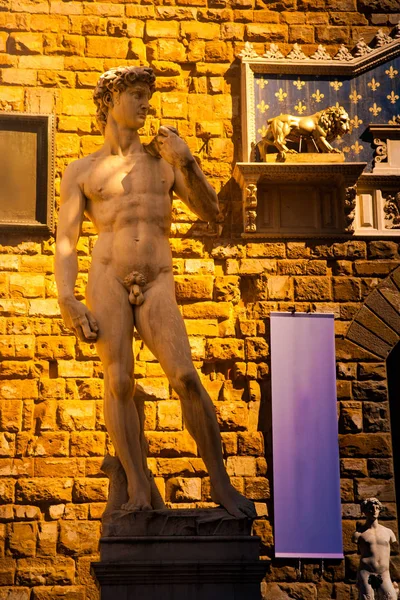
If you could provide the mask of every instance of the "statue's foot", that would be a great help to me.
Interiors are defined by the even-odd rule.
[[[246,498],[241,494],[229,483],[227,486],[217,491],[213,490],[212,493],[212,497],[213,501],[223,506],[227,511],[230,514],[236,518],[241,518],[246,517],[254,519],[257,515],[253,501]]]
[[[121,509],[127,511],[148,511],[153,509],[151,502],[150,490],[150,486],[146,480],[147,485],[142,486],[137,489],[128,489],[128,500],[126,503],[122,504]]]
[[[133,501],[129,501],[125,503],[121,506],[121,510],[124,510],[128,512],[137,511],[135,512],[142,511],[149,511],[153,510],[153,508],[149,502],[145,501],[141,501],[137,498]]]

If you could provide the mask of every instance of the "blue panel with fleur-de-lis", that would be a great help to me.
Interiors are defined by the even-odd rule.
[[[345,154],[347,161],[368,162],[367,171],[371,171],[374,150],[370,143],[360,138],[370,123],[395,124],[394,118],[400,115],[400,56],[354,78],[319,76],[277,75],[255,73],[256,133],[258,142],[265,135],[269,119],[281,114],[310,115],[330,106],[343,106],[351,118],[352,132],[332,142],[332,146],[340,148]]]

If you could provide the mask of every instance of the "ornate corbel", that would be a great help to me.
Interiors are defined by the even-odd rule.
[[[400,229],[400,191],[396,193],[387,193],[383,195],[385,202],[383,209],[385,214],[385,229]]]
[[[355,214],[356,204],[356,186],[354,185],[346,188],[345,193],[344,209],[345,217],[345,224],[346,222],[345,231],[348,233],[353,233],[355,228],[354,227]]]
[[[387,143],[378,138],[374,138],[373,143],[376,148],[375,149],[375,154],[374,158],[375,164],[383,162],[383,161],[387,161]]]
[[[257,186],[254,182],[247,185],[244,191],[244,228],[246,233],[252,232],[256,232],[257,206]]]

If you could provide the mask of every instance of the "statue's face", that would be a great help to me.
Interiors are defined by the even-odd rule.
[[[368,503],[363,512],[366,516],[367,517],[376,519],[378,518],[380,513],[380,509],[378,505],[374,503]]]
[[[144,124],[149,108],[149,102],[151,95],[150,88],[146,83],[138,82],[121,92],[113,92],[113,104],[111,111],[114,118],[117,123],[130,129],[139,130]]]

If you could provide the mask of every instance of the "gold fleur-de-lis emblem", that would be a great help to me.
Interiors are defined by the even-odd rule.
[[[346,146],[342,148],[342,151],[345,153],[349,153],[351,150],[352,149],[348,146]]]
[[[287,93],[282,90],[284,89],[280,88],[278,92],[275,93],[275,97],[277,97],[279,101],[279,102],[283,102],[286,97],[287,97]]]
[[[349,95],[349,100],[350,98],[351,102],[357,104],[358,102],[362,97],[359,93],[358,95],[356,90],[352,90],[354,91]]]
[[[262,128],[261,128],[257,130],[259,134],[263,137],[266,135],[267,131],[267,129],[265,125],[263,125]]]
[[[305,81],[302,81],[299,76],[297,80],[298,81],[293,81],[293,85],[300,91],[305,85]]]
[[[388,124],[393,125],[398,125],[400,122],[400,113],[398,116],[394,115],[388,122]]]
[[[371,112],[374,116],[378,116],[379,114],[382,110],[382,108],[376,105],[378,104],[374,103],[372,107],[369,108],[369,112]]]
[[[388,75],[390,79],[394,79],[397,74],[398,76],[398,71],[391,65],[389,69],[385,71],[385,75],[386,73]]]
[[[343,83],[337,80],[330,82],[330,86],[336,91],[338,91],[343,85]]]
[[[388,96],[387,94],[387,99],[394,105],[399,98],[399,96],[397,94],[396,95],[392,89],[392,91]]]
[[[351,145],[351,148],[357,156],[363,149],[363,146],[359,144],[358,140],[354,143],[356,144]]]
[[[350,122],[353,128],[357,129],[362,123],[363,125],[363,120],[359,119],[359,118],[356,114],[354,118],[350,120]]]
[[[258,105],[257,103],[257,107],[261,113],[265,113],[269,108],[269,105],[264,102],[264,100],[262,100]]]
[[[301,100],[299,100],[298,104],[295,105],[295,110],[300,114],[302,114],[306,109],[307,108],[306,105],[303,104]]]
[[[375,80],[375,78],[373,78],[367,85],[369,86],[372,91],[376,91],[379,86],[380,88],[380,83]]]
[[[261,88],[259,89],[264,89],[265,86],[268,85],[269,82],[262,77],[256,79],[256,84]]]
[[[312,96],[318,104],[321,100],[326,96],[323,93],[322,94],[318,88],[315,93],[312,94]]]

